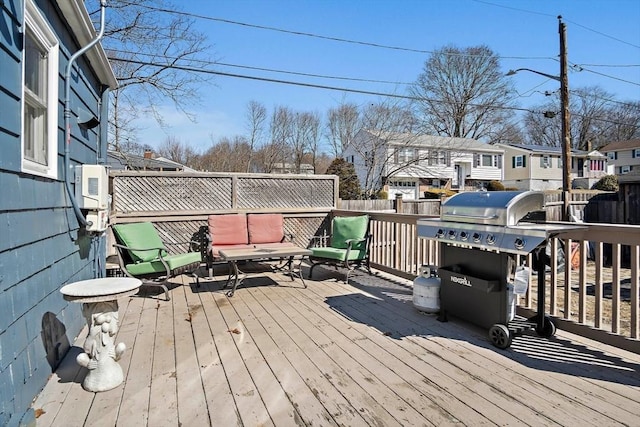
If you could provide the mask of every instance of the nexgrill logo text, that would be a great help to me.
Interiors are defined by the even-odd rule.
[[[465,286],[471,286],[471,282],[465,277],[451,276],[451,281]]]

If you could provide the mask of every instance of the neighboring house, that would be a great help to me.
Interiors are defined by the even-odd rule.
[[[485,187],[487,183],[493,180],[502,180],[503,149],[471,139],[386,132],[360,131],[350,146],[345,152],[345,159],[353,164],[363,189],[370,192],[382,189],[386,191],[391,200],[401,193],[404,199],[420,199],[425,191],[434,188],[446,188],[456,190]]]
[[[108,154],[107,162],[111,170],[126,170],[149,171],[175,171],[194,172],[196,171],[181,164],[162,157],[157,158],[153,158],[151,152],[145,152],[144,156],[141,156],[114,151],[109,151]]]
[[[607,156],[609,163],[612,167],[611,172],[612,174],[623,175],[640,169],[640,138],[632,140],[613,142],[599,149],[599,151],[603,153]]]
[[[0,261],[0,426],[35,425],[35,416],[31,404],[86,323],[79,304],[65,301],[59,291],[64,284],[104,275],[105,239],[102,234],[88,232],[84,224],[87,212],[74,208],[75,170],[78,165],[104,163],[106,156],[108,93],[117,83],[101,44],[95,44],[96,32],[82,0],[3,0],[0,9]],[[90,49],[70,61],[73,54],[92,44]],[[72,65],[68,74],[67,63]]]
[[[503,148],[505,153],[503,185],[508,188],[516,188],[520,190],[553,190],[562,189],[563,181],[562,147],[556,147],[533,145],[511,144],[497,144]],[[607,173],[607,160],[605,156],[597,151],[590,152],[573,150],[571,154],[571,162],[570,177],[574,187],[589,188]]]
[[[279,162],[274,164],[272,168],[271,173],[276,174],[302,174],[309,175],[314,174],[314,168],[312,164],[304,163],[300,164],[299,172],[297,172],[295,164],[283,162]]]

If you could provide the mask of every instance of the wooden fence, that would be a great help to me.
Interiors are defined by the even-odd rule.
[[[200,229],[207,225],[207,215],[215,213],[251,212],[276,212],[284,214],[285,231],[294,235],[296,243],[306,246],[311,238],[327,227],[326,223],[329,212],[337,206],[338,180],[336,176],[322,175],[293,175],[162,172],[112,171],[110,175],[110,192],[113,198],[110,219],[111,224],[128,222],[153,221],[170,253],[189,250],[193,240],[199,238]]]
[[[393,212],[405,214],[417,214],[425,216],[439,216],[441,199],[403,200],[346,200],[338,199],[338,209],[344,210]],[[606,212],[620,212],[614,217],[618,219],[624,216],[625,209],[617,202],[618,198],[616,194],[590,190],[574,190],[570,193],[571,199],[569,203],[571,212],[578,218],[583,218],[583,212],[592,199],[596,202],[603,200],[614,200],[601,208]],[[563,201],[561,190],[544,191],[547,221],[561,221]],[[601,222],[624,223],[623,221],[591,221],[594,222]],[[607,215],[606,219],[611,218]]]
[[[640,353],[639,287],[640,276],[638,255],[640,251],[640,226],[591,224],[584,224],[584,229],[565,233],[550,240],[551,264],[545,283],[547,298],[545,302],[546,312],[552,314],[561,328],[616,346]],[[405,214],[366,212],[371,216],[372,246],[371,261],[375,268],[409,279],[415,278],[421,265],[439,265],[440,243],[417,237],[417,221],[425,216]],[[522,314],[533,315],[536,304],[537,287],[536,278],[532,276],[527,294],[518,302]],[[357,215],[365,212],[335,210],[333,215]],[[625,250],[631,254],[626,261],[623,256]],[[572,248],[567,251],[559,251],[558,248]],[[528,265],[532,265],[532,260],[528,258]]]

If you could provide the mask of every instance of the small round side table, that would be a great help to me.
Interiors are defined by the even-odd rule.
[[[142,283],[139,279],[124,277],[108,277],[85,280],[65,285],[60,290],[65,300],[75,302],[82,303],[82,312],[88,324],[88,334],[83,346],[84,352],[78,355],[76,359],[79,365],[87,368],[88,372],[82,384],[84,389],[91,392],[98,392],[105,391],[115,388],[123,382],[123,372],[121,367],[117,362],[127,348],[124,343],[115,344],[115,336],[118,330],[118,298],[130,296],[137,292]]]

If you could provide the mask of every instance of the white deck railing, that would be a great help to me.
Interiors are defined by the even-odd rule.
[[[558,320],[562,328],[616,345],[640,352],[639,283],[640,226],[591,224],[584,224],[584,229],[567,232],[550,240],[551,263],[546,279],[546,312]],[[371,262],[377,268],[412,280],[417,274],[421,265],[438,265],[439,243],[417,237],[417,220],[425,217],[420,215],[366,212],[371,218]],[[518,306],[525,310],[537,307],[537,279],[534,275],[526,295],[520,298]],[[558,256],[558,247],[573,249],[566,254],[566,265],[572,268],[565,268],[562,257]],[[344,211],[333,211],[337,215],[356,215],[364,212]],[[590,247],[593,256],[589,257]]]

